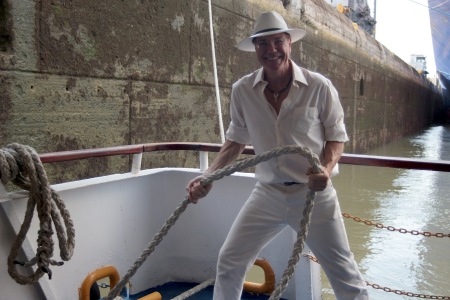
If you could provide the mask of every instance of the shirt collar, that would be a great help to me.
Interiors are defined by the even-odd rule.
[[[261,82],[265,82],[264,77],[264,75],[263,68],[260,68],[257,72],[253,85],[253,88],[259,84]]]
[[[293,83],[297,82],[296,81],[301,83],[305,85],[309,85],[303,73],[301,68],[295,63],[291,60],[291,64],[293,69]],[[264,79],[264,75],[263,68],[260,68],[257,72],[253,85],[253,89],[256,86],[261,82],[266,82]]]
[[[303,69],[293,62],[292,61],[293,71],[293,82],[294,84],[297,82],[301,83],[307,86],[308,84],[303,72]]]

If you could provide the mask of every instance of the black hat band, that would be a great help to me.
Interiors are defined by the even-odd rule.
[[[254,35],[262,33],[272,31],[281,30],[284,28],[271,28],[263,30],[262,30],[255,33]]]

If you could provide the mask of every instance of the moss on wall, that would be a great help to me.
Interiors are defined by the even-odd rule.
[[[112,0],[107,2],[86,0],[62,1],[42,1],[25,0],[11,2],[0,9],[6,20],[16,20],[9,29],[11,38],[9,50],[0,52],[1,101],[0,106],[0,135],[3,145],[13,142],[28,144],[40,152],[47,152],[151,142],[176,141],[220,142],[220,136],[216,103],[209,27],[208,4],[206,0],[132,1]],[[366,34],[354,28],[350,21],[320,0],[285,1],[271,0],[253,1],[228,0],[212,2],[217,65],[225,129],[229,122],[228,108],[231,83],[259,66],[254,54],[239,52],[234,45],[251,32],[255,18],[264,10],[272,9],[282,13],[291,26],[303,28],[309,33],[302,41],[293,44],[293,59],[300,65],[321,73],[330,78],[338,89],[346,114],[346,124],[351,140],[346,147],[346,151],[359,153],[420,129],[431,123],[433,105],[436,95],[425,80],[393,54]],[[100,173],[126,171],[131,164],[128,156],[83,162],[54,165],[55,181],[94,176]],[[157,167],[170,165],[197,166],[195,154],[180,153],[157,153],[143,157],[145,167]]]

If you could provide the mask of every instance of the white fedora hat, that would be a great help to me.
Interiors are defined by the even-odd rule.
[[[253,39],[257,37],[265,36],[280,33],[288,33],[291,37],[291,41],[295,42],[299,40],[305,36],[306,31],[299,29],[290,29],[281,15],[276,12],[272,11],[270,12],[266,12],[261,14],[256,21],[254,29],[251,36],[241,41],[237,46],[238,49],[244,51],[254,52],[255,48],[253,43]]]

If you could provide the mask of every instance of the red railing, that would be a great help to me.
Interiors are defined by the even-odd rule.
[[[111,147],[90,149],[47,153],[40,155],[41,161],[45,163],[60,162],[99,157],[121,155],[140,154],[146,152],[164,151],[185,150],[205,152],[219,152],[221,144],[202,143],[174,142],[176,143],[154,143]],[[382,167],[410,169],[427,170],[450,172],[450,161],[439,161],[420,159],[393,157],[365,155],[349,154],[344,153],[340,159],[340,163],[345,164]],[[255,153],[252,147],[246,147],[243,153],[251,155]]]

